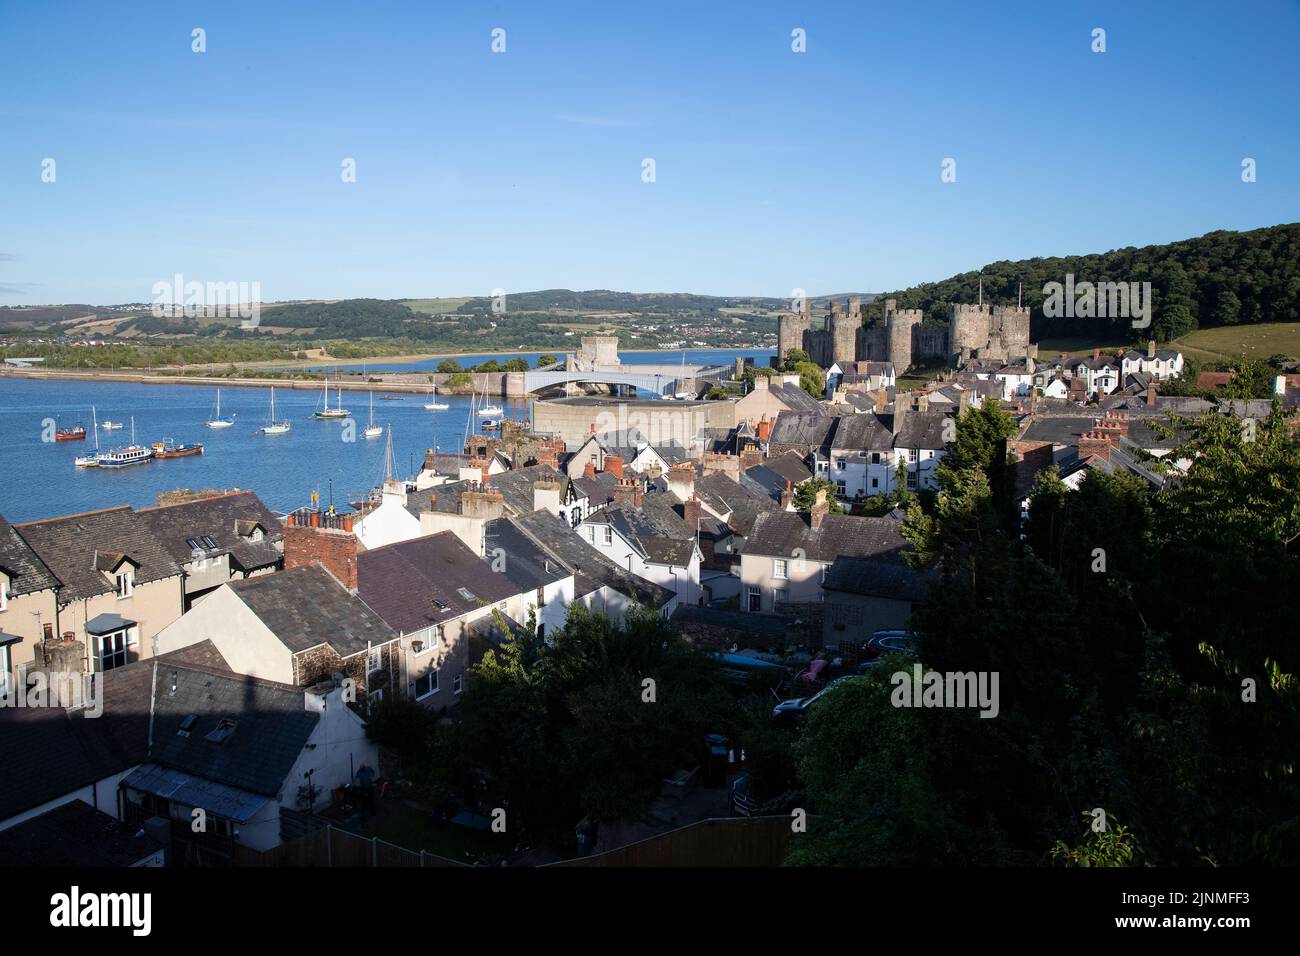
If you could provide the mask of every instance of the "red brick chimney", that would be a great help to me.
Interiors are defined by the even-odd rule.
[[[343,528],[344,521],[329,521],[330,516],[324,516],[329,524],[337,523],[338,527],[320,527],[321,513],[314,511],[310,513],[314,523],[303,525],[294,515],[285,527],[283,535],[284,567],[286,571],[304,567],[322,566],[345,587],[354,593],[357,588],[357,558],[361,544],[350,528],[350,518],[346,523],[349,527]]]
[[[794,510],[793,505],[793,499],[792,482],[787,480],[786,488],[781,498],[781,507],[783,510],[790,511]]]
[[[538,451],[536,455],[536,463],[543,466],[558,467],[558,457],[554,449],[548,445],[543,445]]]
[[[770,438],[772,422],[764,415],[759,422],[757,428],[757,436],[761,442],[767,442]]]
[[[683,503],[683,516],[686,523],[693,532],[697,530],[702,513],[702,505],[700,501],[696,496],[693,495]]]
[[[595,466],[594,462],[588,461],[584,468],[583,477],[588,478],[594,478],[596,474]]]
[[[1108,459],[1112,443],[1109,436],[1104,432],[1096,431],[1083,432],[1080,437],[1078,445],[1078,451],[1080,459],[1086,459],[1095,455]]]
[[[619,478],[613,491],[612,500],[615,505],[626,505],[638,509],[642,507],[643,501],[643,489],[639,478],[634,476]]]
[[[624,462],[621,456],[617,455],[606,455],[604,462],[604,470],[614,475],[615,479],[620,479],[624,477]]]
[[[1147,386],[1146,395],[1146,400],[1147,406],[1152,408],[1156,406],[1157,402],[1157,389],[1155,380],[1153,379]]]
[[[816,500],[810,511],[810,523],[812,528],[816,529],[820,528],[826,516],[829,512],[829,504],[827,500],[827,494],[825,490],[821,490],[817,492]]]

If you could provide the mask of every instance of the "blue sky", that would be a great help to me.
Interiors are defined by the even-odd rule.
[[[260,282],[264,299],[470,295],[557,287],[786,296],[797,286],[815,294],[900,288],[1003,259],[1088,252],[1300,220],[1300,0],[1246,2],[806,3],[599,2],[491,3],[0,2],[0,304],[149,301],[156,281]],[[1257,160],[1258,182],[1241,183],[1242,157]],[[806,29],[807,53],[791,52],[791,29]],[[1107,52],[1090,52],[1093,27],[1106,29]],[[191,52],[192,28],[206,29],[207,53]],[[957,159],[957,182],[939,181],[944,158]],[[490,52],[493,28],[506,29],[506,53]],[[357,182],[341,182],[341,162],[356,159]],[[56,160],[56,182],[41,182],[43,159]],[[642,183],[642,159],[654,158],[656,182]]]

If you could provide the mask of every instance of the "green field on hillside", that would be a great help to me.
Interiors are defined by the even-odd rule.
[[[454,297],[450,298],[433,298],[402,300],[402,304],[413,311],[427,314],[436,315],[454,313],[459,307],[467,302],[471,301],[471,297]]]
[[[1176,343],[1188,354],[1204,361],[1222,361],[1241,355],[1254,360],[1265,360],[1278,353],[1300,358],[1300,323],[1260,323],[1248,325],[1225,326],[1198,330],[1180,338]]]

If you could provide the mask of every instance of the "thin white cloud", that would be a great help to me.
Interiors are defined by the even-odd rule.
[[[609,117],[586,114],[561,113],[552,115],[553,119],[570,124],[604,128],[622,128],[636,125],[625,119],[617,117]]]

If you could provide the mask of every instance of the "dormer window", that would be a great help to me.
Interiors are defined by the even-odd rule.
[[[128,568],[120,571],[115,575],[115,588],[116,594],[119,599],[130,597],[133,592],[134,580],[134,571]]]
[[[0,612],[7,610],[7,604],[9,597],[9,579],[7,575],[0,573]]]

